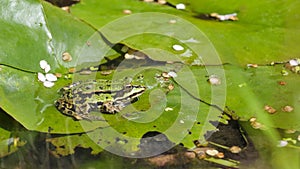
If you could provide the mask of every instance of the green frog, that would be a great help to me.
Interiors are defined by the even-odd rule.
[[[55,105],[58,110],[62,113],[69,116],[73,117],[77,120],[83,120],[81,119],[90,120],[104,120],[99,117],[90,114],[90,112],[99,112],[103,113],[114,114],[121,111],[125,107],[130,104],[138,100],[138,96],[142,95],[145,91],[147,87],[140,85],[133,85],[123,80],[115,81],[99,79],[97,80],[80,81],[64,87],[59,90],[62,94],[60,98],[55,101]]]

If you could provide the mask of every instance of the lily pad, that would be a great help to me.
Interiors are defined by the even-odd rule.
[[[26,128],[30,130],[34,130],[43,132],[58,133],[73,133],[84,132],[82,125],[86,126],[85,127],[86,131],[94,129],[100,127],[104,127],[102,121],[95,122],[91,122],[85,121],[81,123],[77,121],[60,113],[54,106],[54,102],[59,96],[56,91],[67,82],[64,80],[58,81],[53,88],[49,89],[44,86],[41,82],[38,82],[36,74],[28,73],[21,71],[8,67],[2,66],[0,71],[1,77],[2,82],[0,86],[0,94],[6,97],[1,97],[0,101],[3,109]]]
[[[274,66],[261,66],[257,68],[250,68],[246,69],[239,67],[226,66],[227,88],[227,101],[226,105],[228,106],[233,110],[239,110],[235,112],[243,119],[249,119],[252,117],[258,117],[258,120],[268,126],[286,129],[291,129],[300,130],[300,126],[299,121],[300,117],[298,113],[299,109],[299,104],[296,103],[300,101],[299,95],[299,91],[297,90],[300,78],[298,74],[290,74],[287,76],[282,76],[281,72],[282,68],[282,65],[278,65]],[[273,107],[277,111],[273,114],[271,114],[263,108],[268,105]],[[294,109],[289,112],[283,110],[285,106],[290,106]],[[285,82],[285,86],[280,84],[281,81]]]

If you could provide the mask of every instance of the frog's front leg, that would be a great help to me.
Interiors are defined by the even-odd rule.
[[[108,101],[104,102],[98,105],[98,109],[101,113],[114,114],[115,114],[121,111],[122,108],[114,104],[115,103],[111,101]]]

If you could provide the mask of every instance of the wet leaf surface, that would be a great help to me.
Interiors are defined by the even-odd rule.
[[[264,1],[234,2],[236,1],[221,2],[212,0],[190,1],[186,4],[187,10],[178,10],[173,7],[180,2],[173,0],[167,5],[137,1],[94,1],[84,1],[71,8],[71,15],[44,2],[29,0],[15,4],[6,0],[0,3],[0,29],[2,33],[0,37],[0,104],[2,109],[27,129],[47,133],[74,134],[52,137],[48,141],[56,147],[55,153],[61,155],[73,154],[75,147],[91,148],[94,153],[99,153],[104,148],[126,154],[138,151],[141,137],[150,130],[165,133],[171,142],[183,144],[186,148],[193,148],[195,140],[205,141],[204,135],[217,129],[210,122],[219,120],[223,110],[233,113],[245,122],[252,118],[251,127],[265,129],[266,139],[274,145],[281,137],[276,128],[300,130],[299,119],[299,74],[292,72],[282,64],[266,65],[275,62],[287,62],[300,54],[297,47],[299,40],[299,22],[297,22],[299,3],[291,0],[282,2]],[[137,72],[142,72],[147,89],[146,93],[140,97],[138,101],[115,115],[103,115],[107,122],[74,121],[74,119],[61,114],[52,103],[59,97],[58,90],[73,81],[84,80],[91,78],[113,78],[131,75],[135,76]],[[148,54],[149,58],[161,64],[134,69],[123,62],[123,52],[111,50],[111,43],[119,43]],[[75,71],[102,63],[107,63],[116,58],[121,58],[120,68],[108,76],[100,73],[87,76],[69,75],[68,71],[76,67]],[[57,80],[53,88],[46,88],[37,78],[37,73],[42,71],[39,65],[40,60],[46,60],[51,66],[51,73],[59,73],[63,76]],[[274,151],[273,155],[274,161],[282,161],[282,153],[287,160],[297,158],[298,145],[279,149],[268,145],[268,151]],[[202,16],[214,12],[221,14],[237,13],[239,20],[234,22],[220,22],[216,20],[206,20]],[[176,70],[176,77],[171,79],[174,84],[167,90],[157,85],[156,75]],[[6,139],[10,139],[11,131],[0,128],[1,137],[1,150],[6,156]],[[165,17],[153,13],[146,19],[136,20],[130,17],[140,12],[160,12]],[[277,163],[277,168],[287,168],[287,163]],[[99,29],[107,39],[103,39],[94,29]],[[209,83],[212,77],[218,80],[216,84]],[[69,54],[73,59],[64,59],[65,53]],[[174,45],[180,46],[182,50],[174,49]],[[140,36],[135,32],[146,33]],[[259,10],[267,6],[268,10]],[[259,141],[253,141],[260,147]],[[133,66],[139,67],[142,62]],[[184,30],[189,33],[180,33]],[[109,59],[103,59],[105,55]]]

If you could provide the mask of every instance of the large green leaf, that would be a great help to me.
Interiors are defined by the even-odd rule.
[[[2,108],[25,127],[30,130],[35,130],[43,132],[64,133],[76,133],[84,131],[81,125],[86,125],[86,130],[91,130],[103,126],[101,122],[86,122],[81,123],[63,115],[56,110],[53,103],[59,96],[57,93],[58,89],[72,81],[64,78],[64,76],[56,82],[53,88],[49,89],[45,87],[37,80],[37,72],[43,72],[38,63],[42,60],[46,60],[52,68],[51,72],[59,73],[63,74],[67,72],[69,67],[73,67],[79,63],[78,57],[81,51],[88,46],[87,41],[89,37],[93,34],[93,29],[61,10],[43,2],[42,4],[38,1],[21,1],[16,3],[9,1],[1,1],[1,16],[0,20],[1,28],[3,33],[0,41],[1,47],[0,63],[7,66],[1,66],[0,103]],[[97,61],[101,60],[105,54],[106,50],[109,49],[102,40],[99,35],[97,43],[101,43],[104,48],[95,49],[96,54],[87,56],[85,60],[90,60],[97,54]],[[65,52],[71,53],[73,60],[69,62],[62,62],[62,54]],[[12,44],[17,45],[12,48]]]
[[[62,85],[66,83],[66,80],[62,80],[56,83],[54,88],[49,89],[44,87],[42,83],[38,82],[36,74],[28,73],[7,67],[1,66],[2,70],[0,72],[0,79],[2,82],[0,85],[0,92],[1,96],[5,96],[0,98],[1,107],[9,114],[19,122],[26,128],[30,130],[35,130],[43,132],[60,133],[76,133],[91,130],[104,125],[101,121],[95,122],[91,122],[85,121],[81,122],[75,121],[71,118],[61,114],[54,106],[54,102],[59,96],[57,92],[56,92]],[[83,131],[82,125],[85,126]]]
[[[53,103],[58,96],[56,90],[72,81],[62,78],[56,83],[54,88],[48,89],[37,81],[36,73],[41,71],[38,64],[41,59],[47,60],[52,67],[52,72],[66,73],[69,67],[98,64],[109,49],[96,33],[92,36],[94,30],[87,25],[58,9],[47,4],[29,0],[16,3],[7,1],[1,2],[0,30],[5,33],[0,35],[0,63],[8,66],[1,66],[0,77],[2,82],[0,86],[0,105],[4,110],[28,129],[45,132],[62,133],[79,133],[87,131],[92,131],[81,136],[75,135],[52,139],[52,143],[59,147],[71,142],[71,151],[75,146],[92,147],[96,153],[102,150],[93,143],[94,141],[102,147],[113,151],[117,148],[128,153],[136,151],[141,137],[148,131],[158,131],[166,134],[169,139],[176,143],[182,142],[186,147],[191,148],[195,139],[203,139],[203,134],[216,128],[208,122],[219,119],[220,111],[199,101],[199,98],[207,103],[215,104],[222,109],[225,104],[241,118],[247,120],[251,117],[257,117],[258,121],[269,127],[299,130],[299,93],[297,89],[299,82],[299,75],[291,74],[283,77],[280,72],[282,68],[280,64],[272,67],[262,66],[255,68],[245,68],[247,63],[255,63],[264,64],[279,61],[288,61],[291,57],[299,55],[297,48],[299,40],[299,22],[297,22],[299,3],[291,0],[274,2],[270,0],[242,2],[230,1],[223,2],[211,0],[187,1],[190,5],[186,11],[180,11],[172,7],[132,0],[120,1],[97,0],[83,1],[71,9],[73,14],[101,31],[111,41],[115,43],[121,42],[135,49],[142,50],[155,60],[169,61],[169,67],[156,68],[152,67],[143,73],[146,83],[153,83],[153,76],[164,71],[176,70],[175,89],[166,94],[159,87],[149,88],[133,106],[138,110],[135,114],[131,105],[118,114],[114,115],[103,115],[108,122],[99,122],[75,121],[70,117],[66,117],[54,108]],[[202,20],[202,15],[217,12],[221,14],[237,12],[240,21],[232,22],[221,22],[213,20]],[[175,15],[148,13],[151,17],[132,20],[122,12],[126,9],[130,9],[133,13],[144,12],[161,12]],[[171,49],[173,44],[180,44],[186,49],[190,49],[192,55],[188,57],[181,57],[182,52]],[[221,79],[221,85],[212,86],[207,81],[209,75],[215,75]],[[69,52],[74,59],[70,62],[63,62],[61,56],[63,52]],[[270,105],[276,109],[277,113],[271,115],[264,111],[264,105]],[[269,136],[273,144],[279,138],[274,130],[268,130]],[[130,70],[116,70],[130,76],[136,74],[140,69]],[[281,110],[286,105],[292,106],[294,110],[288,113]],[[183,26],[187,20],[193,23],[191,29]],[[75,76],[75,80],[86,79],[92,76]],[[182,60],[185,65],[180,64],[179,69],[173,62]],[[195,34],[192,27],[200,30],[205,33]],[[214,64],[219,65],[202,67],[196,64]],[[211,43],[215,46],[221,58],[216,58],[216,53]],[[285,86],[278,85],[278,81],[288,82]],[[137,35],[134,31],[140,31],[147,34]],[[219,64],[229,62],[224,68]],[[180,1],[169,1],[174,5]],[[165,107],[174,109],[166,112]],[[174,127],[181,131],[167,129]],[[259,10],[265,6],[269,7],[264,10]],[[111,134],[112,130],[119,135]],[[156,16],[165,16],[160,18]],[[148,23],[143,21],[152,21]]]
[[[241,118],[246,119],[253,117],[259,117],[259,121],[262,121],[265,125],[277,128],[291,129],[300,130],[299,121],[300,117],[298,112],[300,107],[298,103],[300,94],[298,88],[300,81],[299,75],[291,73],[287,76],[282,76],[281,72],[282,68],[282,65],[278,65],[274,66],[263,66],[256,68],[250,68],[246,69],[238,67],[228,66],[225,67],[227,80],[227,105],[238,114]],[[263,108],[268,105],[276,109],[276,113],[272,114],[269,113]],[[287,112],[283,110],[285,106],[292,106],[294,110],[290,112]],[[286,83],[286,85],[280,85],[280,81]]]
[[[260,1],[238,2],[233,0],[228,2],[221,2],[213,0],[205,0],[201,1],[186,1],[187,11],[182,11],[166,6],[156,4],[137,1],[133,1],[111,2],[119,5],[114,9],[108,19],[99,19],[87,11],[99,8],[108,2],[87,1],[75,6],[72,11],[76,15],[83,18],[101,30],[113,41],[123,40],[122,42],[135,48],[145,50],[148,48],[160,49],[166,51],[163,55],[156,56],[151,53],[150,57],[159,59],[171,53],[178,57],[171,47],[174,43],[180,43],[179,40],[188,39],[189,31],[183,24],[182,19],[192,22],[194,26],[201,30],[209,39],[216,48],[223,63],[231,63],[225,69],[226,81],[223,79],[224,85],[227,85],[227,98],[226,105],[246,119],[266,112],[263,109],[264,105],[274,105],[279,112],[270,118],[276,121],[270,126],[276,126],[284,128],[298,128],[296,123],[295,116],[298,110],[296,103],[298,99],[295,84],[297,84],[298,78],[297,74],[286,77],[282,77],[280,73],[280,66],[272,67],[261,67],[247,71],[243,70],[247,63],[256,63],[264,65],[272,62],[283,61],[288,61],[291,57],[299,55],[299,51],[295,50],[300,38],[296,12],[300,4],[294,1],[279,1],[275,3],[269,0]],[[213,20],[203,20],[199,15],[209,14],[209,13],[216,12],[223,14],[237,12],[239,20],[235,22],[221,22]],[[162,12],[171,14],[176,13],[176,17],[171,15],[167,17],[158,18],[156,15],[167,16],[159,13],[148,13],[152,17],[147,17],[147,13],[141,14],[136,14],[142,16],[148,23],[138,18],[140,20],[132,20],[119,11],[130,9],[133,13],[146,12],[156,10]],[[294,114],[288,114],[280,113],[281,109],[285,105],[289,105],[295,107]],[[208,72],[207,75],[216,74],[222,78],[222,72],[217,72],[217,69],[206,67]],[[194,45],[202,49],[201,57],[205,59],[213,56],[213,52],[207,53],[197,44]],[[193,55],[187,63],[191,63],[198,53],[188,42],[183,43],[193,49]],[[287,80],[292,85],[281,86],[276,82]],[[284,117],[295,122],[289,123],[279,122],[277,121]],[[178,21],[172,27],[167,20],[173,19]],[[96,14],[100,11],[104,13],[110,9],[106,8],[102,10],[95,11]],[[137,32],[141,34],[141,29],[146,33],[140,36],[133,34]],[[169,2],[174,5],[182,2],[174,0]],[[178,35],[177,29],[188,30]],[[268,6],[268,10],[260,10],[263,6]],[[214,58],[215,64],[221,63]],[[246,87],[238,87],[242,85],[246,83]],[[111,27],[116,23],[120,26]],[[201,62],[208,65],[211,62]],[[280,100],[273,96],[280,96]],[[204,100],[210,100],[207,96]],[[203,43],[210,43],[207,40]],[[279,6],[283,7],[278,10]],[[183,17],[178,19],[177,16]],[[172,40],[166,40],[168,38]]]
[[[180,43],[176,36],[172,36],[172,32],[176,32],[173,27],[168,27],[170,23],[163,21],[163,18],[159,19],[154,22],[150,19],[152,23],[142,22],[146,25],[140,24],[139,20],[133,20],[128,19],[126,24],[125,14],[121,12],[125,9],[130,9],[135,14],[141,12],[162,12],[170,14],[176,14],[175,19],[178,16],[191,22],[205,34],[216,48],[223,63],[231,63],[224,68],[226,79],[218,72],[211,71],[204,73],[206,77],[213,74],[219,75],[222,80],[222,85],[227,85],[226,104],[230,109],[238,114],[242,119],[247,120],[251,117],[258,117],[258,120],[267,126],[278,127],[288,129],[299,129],[299,124],[296,122],[300,119],[297,113],[299,109],[297,102],[299,101],[296,85],[297,87],[299,77],[295,74],[285,77],[280,74],[281,66],[252,68],[245,71],[247,63],[257,63],[261,65],[266,65],[272,62],[287,61],[293,57],[299,55],[299,51],[296,46],[299,42],[299,22],[297,22],[299,3],[291,0],[274,2],[269,0],[244,2],[230,1],[223,2],[211,0],[195,1],[185,1],[188,9],[184,11],[173,9],[169,6],[164,6],[153,3],[149,3],[138,1],[90,1],[84,1],[72,8],[72,13],[90,23],[100,30],[112,41],[117,42],[120,40],[124,43],[136,49],[144,50],[148,48],[162,49],[166,52],[161,55],[156,56],[151,53],[150,57],[159,60],[164,60],[163,55],[170,59],[170,53],[175,54],[171,47],[175,43]],[[239,20],[235,22],[221,22],[214,20],[201,19],[205,15],[213,12],[217,12],[223,14],[237,12]],[[264,105],[272,105],[277,109],[277,113],[272,115],[267,113],[264,109]],[[286,105],[294,106],[294,111],[290,113],[282,112],[281,108]],[[134,34],[134,30],[141,31],[135,28],[143,27],[146,33],[139,36]],[[205,89],[212,88],[201,80],[198,87]],[[166,27],[170,34],[160,34],[154,31],[161,28],[164,32]],[[205,94],[200,98],[209,102],[211,98],[209,94]],[[270,136],[274,140],[279,139],[273,129]],[[278,85],[278,81],[286,81],[289,85],[283,86]],[[121,23],[115,27],[110,27],[110,23]],[[106,6],[108,3],[115,4],[113,8]],[[174,5],[181,2],[177,1],[169,1]],[[188,83],[179,83],[186,86],[189,91]],[[109,12],[110,15],[106,17],[101,17]],[[266,6],[267,10],[260,10]],[[195,75],[199,68],[195,68]],[[182,22],[178,22],[173,25],[179,23],[179,28]],[[182,46],[188,45],[188,43],[183,43]],[[148,22],[150,17],[144,19]],[[216,86],[213,88],[221,88],[221,86]],[[212,55],[204,55],[209,58]],[[124,23],[119,20],[125,19]],[[187,30],[182,27],[183,32]],[[198,54],[193,53],[193,57]],[[110,29],[106,29],[107,25]],[[134,35],[129,37],[126,35]],[[193,48],[192,52],[196,52]]]
[[[299,29],[300,25],[298,21],[299,17],[297,13],[300,7],[300,3],[294,0],[280,1],[275,2],[271,0],[238,1],[234,0],[221,2],[217,0],[189,0],[184,2],[187,7],[189,17],[183,16],[186,19],[190,20],[202,30],[209,38],[213,43],[221,56],[223,62],[226,62],[244,65],[248,63],[269,63],[275,60],[286,60],[299,55],[299,50],[297,50],[297,45],[299,42],[300,33]],[[202,20],[204,14],[209,14],[214,12],[221,14],[237,13],[239,20],[235,22],[223,22],[208,20]],[[172,4],[182,3],[181,1],[175,0],[170,0]]]

